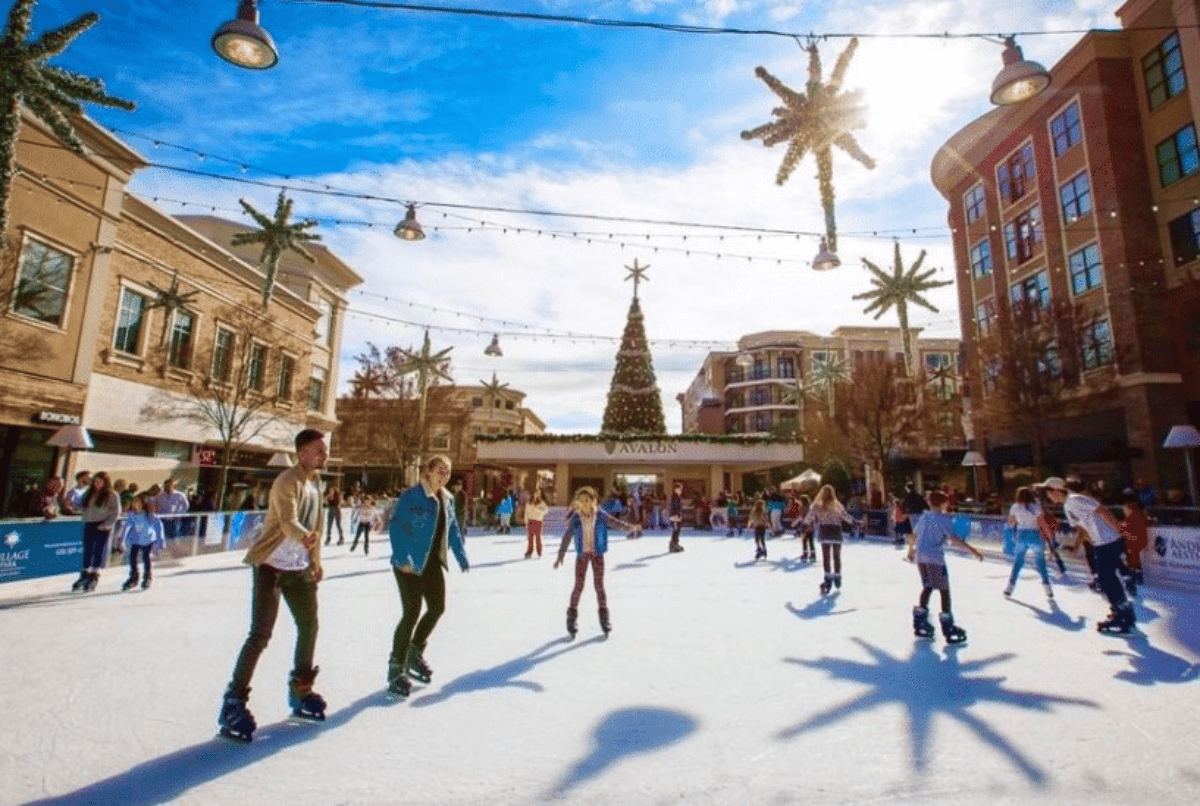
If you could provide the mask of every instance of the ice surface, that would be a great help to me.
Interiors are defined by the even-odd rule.
[[[1010,602],[1002,596],[1008,563],[950,553],[956,619],[970,634],[966,646],[913,638],[910,613],[919,589],[916,569],[887,544],[852,541],[845,548],[842,592],[820,598],[821,565],[798,564],[799,540],[769,540],[770,560],[754,563],[752,540],[685,532],[683,554],[668,554],[663,533],[611,541],[606,584],[615,632],[602,639],[590,579],[580,606],[580,636],[566,641],[564,619],[573,566],[552,570],[552,554],[525,561],[523,535],[470,535],[471,573],[449,572],[448,607],[425,653],[436,675],[404,703],[384,696],[384,672],[400,606],[383,539],[370,557],[330,548],[320,596],[319,690],[330,704],[326,723],[291,725],[285,697],[295,630],[285,608],[257,671],[250,704],[261,728],[250,746],[215,738],[215,716],[248,620],[250,573],[233,554],[159,565],[152,590],[122,593],[123,569],[108,569],[95,594],[66,594],[73,576],[0,586],[4,740],[0,763],[0,802],[72,804],[528,804],[1119,803],[1195,803],[1200,796],[1200,758],[1195,749],[1200,697],[1200,596],[1146,588],[1137,607],[1143,637],[1113,638],[1094,631],[1107,606],[1072,567],[1050,607],[1032,570],[1026,570]]]

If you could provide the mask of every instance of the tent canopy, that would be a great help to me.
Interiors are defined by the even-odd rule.
[[[812,469],[810,469],[786,481],[781,484],[781,489],[796,489],[818,485],[821,481],[821,475]]]

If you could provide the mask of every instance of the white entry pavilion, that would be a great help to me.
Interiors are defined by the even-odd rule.
[[[542,435],[483,437],[476,442],[478,463],[509,468],[516,480],[553,474],[553,504],[565,505],[573,491],[584,484],[595,486],[602,497],[613,489],[619,477],[655,477],[658,489],[668,494],[676,482],[683,482],[688,501],[700,496],[713,497],[721,490],[742,490],[743,476],[803,461],[803,446],[793,441],[750,436],[666,435],[659,437],[612,435]]]

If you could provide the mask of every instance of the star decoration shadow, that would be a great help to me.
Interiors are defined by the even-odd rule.
[[[179,277],[177,269],[173,274],[171,284],[168,289],[161,289],[153,283],[146,283],[155,293],[156,297],[145,306],[147,310],[162,307],[165,312],[163,326],[160,338],[160,346],[166,344],[167,336],[173,313],[178,310],[186,310],[187,307],[199,293],[199,290],[184,292],[179,291]]]
[[[108,95],[102,81],[50,65],[47,60],[64,52],[76,38],[99,21],[99,14],[88,12],[63,27],[45,32],[36,40],[30,42],[33,10],[37,0],[17,0],[9,11],[6,24],[0,36],[0,192],[0,252],[7,250],[8,211],[13,179],[17,171],[16,154],[22,106],[47,125],[56,137],[73,152],[83,155],[84,149],[68,117],[83,113],[79,101],[131,111],[135,108],[134,102]]]
[[[971,676],[980,671],[1015,658],[1015,653],[1005,653],[960,664],[957,649],[948,649],[945,658],[936,655],[929,641],[917,641],[911,658],[906,661],[891,655],[861,639],[855,638],[871,659],[865,662],[828,657],[813,660],[786,658],[786,662],[827,673],[830,678],[860,684],[865,690],[861,695],[837,704],[777,733],[779,740],[790,740],[874,710],[897,706],[907,710],[913,764],[918,772],[928,767],[933,723],[939,714],[970,729],[983,742],[1012,763],[1034,784],[1044,786],[1048,780],[1047,772],[1011,741],[972,710],[978,704],[995,704],[1050,714],[1055,706],[1068,705],[1099,709],[1099,704],[1090,700],[1004,688],[1005,677]]]
[[[827,248],[831,252],[837,252],[832,150],[835,146],[869,169],[875,168],[875,161],[864,152],[851,132],[866,126],[865,106],[861,103],[861,90],[842,92],[844,75],[858,45],[858,38],[853,38],[838,59],[828,82],[823,82],[820,57],[815,43],[808,45],[809,67],[805,92],[799,93],[791,89],[760,65],[755,73],[785,104],[772,110],[775,120],[741,133],[743,140],[761,139],[766,148],[787,141],[789,145],[776,174],[776,185],[783,185],[805,154],[811,151],[817,164],[817,176],[825,219]]]
[[[266,307],[274,286],[280,260],[284,252],[291,250],[310,262],[315,262],[315,258],[304,248],[303,244],[322,240],[320,235],[305,231],[318,225],[315,220],[307,219],[290,223],[293,201],[286,197],[285,191],[280,191],[274,218],[270,218],[260,212],[244,199],[238,200],[243,209],[259,226],[259,230],[234,234],[231,240],[232,245],[237,246],[255,243],[264,244],[260,259],[260,268],[265,274],[262,295],[262,304]]]

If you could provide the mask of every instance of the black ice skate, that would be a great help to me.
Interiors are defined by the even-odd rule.
[[[422,683],[426,684],[430,683],[432,675],[432,669],[423,658],[423,651],[424,647],[420,647],[414,643],[410,645],[408,652],[408,673],[415,679]]]
[[[914,635],[921,638],[932,638],[935,634],[935,629],[928,619],[928,610],[924,607],[916,606],[912,610]]]
[[[833,576],[833,583],[836,589],[840,590],[842,585],[842,575],[839,573],[835,573]]]
[[[390,657],[387,671],[388,693],[405,699],[411,692],[411,684],[407,678],[406,665],[401,663],[394,657]]]
[[[218,720],[220,735],[243,742],[250,742],[257,726],[254,717],[246,707],[249,691],[241,694],[229,689],[225,694]]]
[[[71,590],[74,591],[79,591],[83,590],[88,580],[88,572],[81,572],[81,573],[78,579],[73,584]]]
[[[952,614],[947,612],[943,612],[939,616],[943,634],[947,643],[952,644],[956,644],[965,642],[967,638],[967,633],[962,628],[955,625]]]
[[[819,587],[820,593],[823,596],[829,594],[832,586],[832,574],[827,573]]]
[[[1136,632],[1135,625],[1136,620],[1132,604],[1125,601],[1110,612],[1109,618],[1097,624],[1097,630],[1102,633],[1126,635]]]
[[[314,667],[309,670],[293,670],[290,675],[288,701],[292,711],[292,716],[322,722],[325,718],[326,702],[321,696],[313,691],[313,682],[319,671],[319,667]]]
[[[145,590],[151,587],[151,579],[148,575],[141,583],[141,589]]]
[[[137,586],[139,579],[135,576],[131,576],[122,586],[122,591],[128,591],[132,589]]]
[[[98,572],[89,572],[83,586],[82,590],[85,592],[89,592],[94,591],[98,584],[99,574]]]
[[[598,614],[600,626],[606,637],[611,631],[611,626],[608,608],[599,608]]]
[[[569,607],[567,610],[566,625],[567,632],[572,639],[576,636],[577,630],[577,619],[578,613],[577,609],[573,607]]]

